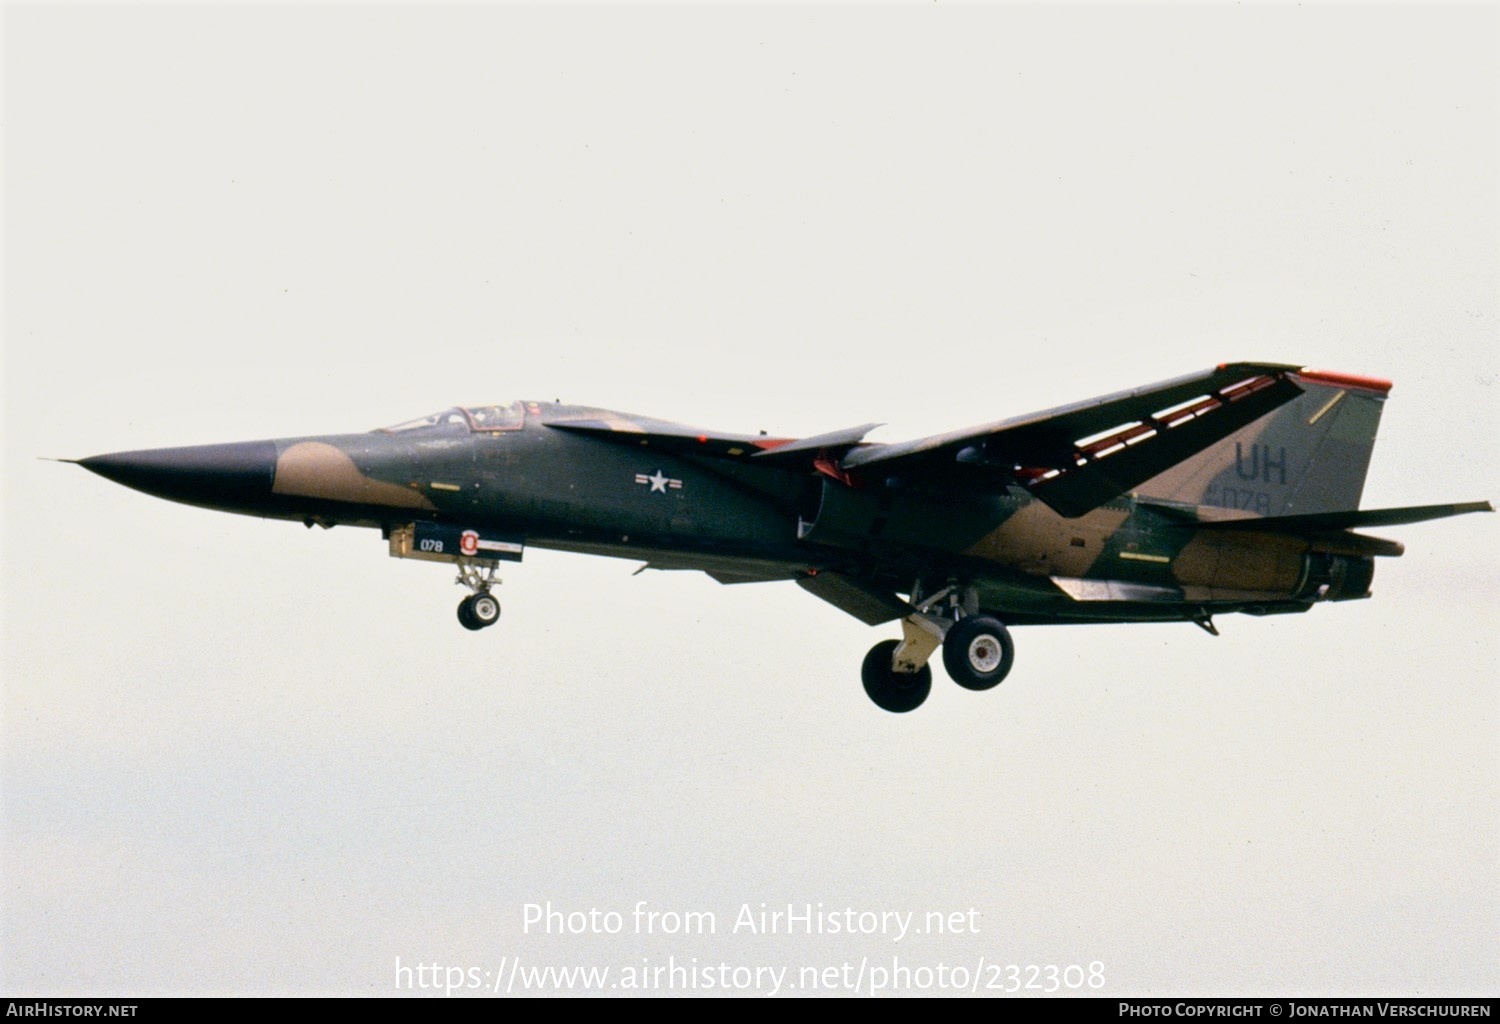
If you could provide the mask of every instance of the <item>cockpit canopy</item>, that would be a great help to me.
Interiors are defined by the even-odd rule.
[[[492,405],[468,407],[457,407],[383,428],[382,432],[393,434],[463,429],[472,432],[490,432],[520,430],[524,424],[525,408],[521,400],[504,405]]]

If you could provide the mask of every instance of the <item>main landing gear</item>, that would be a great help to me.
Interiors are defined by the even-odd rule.
[[[932,681],[931,656],[941,647],[944,667],[955,682],[968,690],[985,691],[999,684],[1010,672],[1014,657],[1014,644],[1006,627],[998,619],[978,611],[976,595],[970,589],[961,594],[951,585],[918,604],[920,593],[912,595],[916,611],[902,620],[904,640],[878,642],[865,657],[861,675],[866,694],[880,709],[901,714],[919,707],[930,693]]]
[[[862,680],[866,693],[875,704],[886,711],[900,713],[913,710],[921,705],[929,695],[932,685],[932,669],[926,663],[914,672],[896,672],[892,666],[893,655],[899,645],[898,641],[887,640],[874,645],[865,658],[862,667]]]
[[[495,575],[496,564],[482,565],[470,562],[459,561],[460,574],[455,583],[469,588],[473,592],[459,603],[457,611],[458,620],[467,629],[475,631],[494,625],[500,619],[501,609],[498,599],[491,594],[491,587],[501,582]]]
[[[950,678],[964,688],[976,691],[988,690],[999,684],[1011,670],[1014,657],[1014,647],[1008,629],[998,620],[985,614],[959,620],[950,627],[943,642],[943,661]]]

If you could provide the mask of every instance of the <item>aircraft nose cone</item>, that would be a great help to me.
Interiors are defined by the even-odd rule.
[[[271,495],[277,457],[276,444],[270,440],[104,454],[79,460],[79,464],[97,474],[118,483],[161,498],[215,508],[252,510],[264,504]]]

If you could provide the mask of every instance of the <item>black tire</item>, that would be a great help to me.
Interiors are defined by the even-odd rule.
[[[912,711],[922,704],[930,693],[932,682],[931,665],[925,665],[916,673],[895,673],[892,668],[892,656],[899,643],[893,639],[875,644],[865,658],[862,667],[862,678],[865,692],[877,706],[889,712],[902,713]]]
[[[477,628],[486,628],[495,624],[501,616],[501,609],[499,601],[487,591],[472,596],[468,599],[469,609],[469,616],[478,624]]]
[[[1014,658],[1014,646],[1008,630],[998,619],[984,615],[962,618],[949,629],[943,644],[943,663],[950,677],[963,688],[978,691],[987,690],[999,684],[1011,670]]]
[[[472,596],[462,600],[458,606],[457,615],[459,621],[467,630],[476,631],[484,627],[473,616],[471,605],[473,600]]]

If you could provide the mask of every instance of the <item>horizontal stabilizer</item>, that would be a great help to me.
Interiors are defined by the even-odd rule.
[[[1241,518],[1209,521],[1180,522],[1200,529],[1253,531],[1301,535],[1336,530],[1409,524],[1470,513],[1495,511],[1489,501],[1367,510],[1354,510],[1286,516]]]

